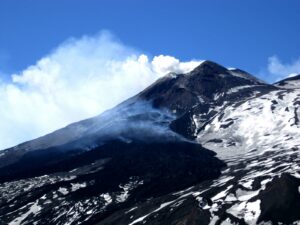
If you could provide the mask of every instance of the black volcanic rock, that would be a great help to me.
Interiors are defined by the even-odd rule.
[[[261,192],[257,197],[257,198],[261,199],[261,214],[259,218],[259,222],[262,221],[272,221],[278,223],[291,224],[295,221],[300,219],[299,208],[300,210],[300,194],[299,190],[300,184],[300,180],[288,174],[283,173],[280,178],[275,178],[272,182],[267,185],[266,189]]]
[[[2,170],[0,177],[6,181],[22,179],[39,176],[46,174],[69,174],[72,170],[76,169],[77,173],[72,173],[78,177],[74,180],[68,181],[62,181],[60,185],[67,187],[71,187],[73,182],[91,184],[81,190],[67,196],[68,201],[83,201],[100,195],[104,193],[110,193],[111,196],[121,191],[120,185],[125,184],[132,183],[138,186],[131,190],[130,195],[124,205],[116,202],[107,209],[104,214],[100,213],[94,215],[93,219],[89,220],[89,223],[97,222],[116,210],[129,205],[144,201],[149,198],[158,197],[173,191],[177,191],[188,187],[204,180],[215,178],[220,175],[220,169],[226,165],[216,158],[213,152],[203,148],[199,144],[184,142],[145,143],[139,142],[126,143],[118,140],[106,142],[107,143],[90,151],[68,157],[58,150],[52,149],[40,152],[31,152],[27,154],[18,162]],[[36,198],[50,194],[56,190],[60,186],[51,185],[44,185],[36,190]],[[22,199],[13,204],[15,208],[21,207],[32,198],[35,198],[35,193],[24,193]],[[42,213],[34,219],[40,221],[40,224],[56,224],[49,221],[50,217],[54,219],[55,215],[48,212],[46,216]],[[13,203],[13,199],[12,201],[0,203],[0,211],[2,215],[9,213],[10,209],[9,205]],[[98,161],[102,161],[101,168],[94,168],[92,164]],[[55,206],[63,209],[64,206],[58,202],[54,202]],[[9,222],[9,218],[0,216],[1,221]],[[61,160],[53,161],[53,154]],[[83,216],[79,221],[83,221],[86,217]]]
[[[259,82],[252,79],[246,79],[242,77],[232,75],[231,71],[211,61],[205,61],[188,74],[184,74],[170,75],[162,78],[146,89],[138,95],[139,98],[153,101],[154,107],[158,107],[167,108],[174,111],[178,114],[186,113],[189,110],[194,106],[200,104],[202,99],[205,103],[215,102],[217,95],[225,94],[229,89],[240,86],[260,84]],[[271,89],[271,86],[265,84],[261,84],[267,86]]]
[[[8,181],[16,179],[21,179],[38,176],[46,174],[61,172],[66,172],[79,167],[90,164],[97,160],[104,160],[109,159],[105,167],[111,173],[115,173],[114,177],[128,170],[131,174],[126,176],[127,178],[131,176],[142,176],[147,173],[141,168],[150,169],[149,172],[166,173],[166,175],[175,178],[179,174],[191,174],[191,177],[182,177],[182,180],[186,178],[190,179],[199,172],[195,181],[218,175],[221,167],[226,165],[215,158],[215,153],[205,149],[198,144],[186,142],[160,142],[155,143],[131,142],[127,143],[119,140],[112,140],[89,151],[80,151],[80,149],[75,149],[72,151],[62,151],[63,148],[68,149],[67,145],[45,151],[36,151],[25,154],[18,162],[3,168],[0,172],[1,181]]]

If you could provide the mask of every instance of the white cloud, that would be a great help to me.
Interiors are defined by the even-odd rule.
[[[160,55],[154,57],[152,63],[153,70],[158,74],[159,74],[163,75],[171,72],[180,73],[186,73],[190,71],[192,67],[193,68],[194,68],[200,64],[202,62],[198,60],[194,60],[187,62],[181,62],[177,59],[175,57],[169,56]]]
[[[274,76],[276,80],[279,80],[288,77],[293,76],[297,74],[300,74],[300,58],[290,63],[282,63],[280,59],[276,56],[271,56],[273,57],[269,57],[268,62],[268,71],[273,78]]]
[[[0,150],[51,132],[70,123],[94,116],[112,107],[142,90],[163,75],[169,72],[188,72],[198,65],[201,61],[181,62],[174,57],[161,55],[149,60],[149,57],[132,48],[126,46],[119,42],[108,32],[103,32],[93,37],[85,36],[79,39],[71,39],[61,45],[50,54],[42,58],[35,64],[17,74],[11,75],[11,82],[0,82]]]

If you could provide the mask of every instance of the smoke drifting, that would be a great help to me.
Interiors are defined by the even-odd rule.
[[[104,141],[118,138],[126,142],[137,141],[149,142],[182,141],[188,141],[181,136],[171,130],[169,126],[176,116],[166,109],[161,109],[153,108],[151,102],[143,101],[139,101],[132,102],[128,101],[116,107],[105,112],[98,117],[95,117],[91,127],[89,127],[88,132],[92,136],[98,136],[98,142],[100,138]]]
[[[35,64],[16,74],[12,74],[10,82],[0,82],[0,150],[48,133],[74,122],[97,115],[105,110],[111,108],[126,99],[134,95],[168,72],[188,72],[198,65],[200,61],[181,62],[172,56],[157,55],[152,59],[139,51],[123,44],[106,30],[94,36],[85,36],[79,39],[72,38],[63,43],[46,56],[39,60]]]

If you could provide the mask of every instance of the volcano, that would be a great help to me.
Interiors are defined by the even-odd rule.
[[[210,61],[204,61],[191,72],[184,74],[170,73],[161,78],[140,93],[98,116],[75,123],[47,135],[0,152],[0,224],[59,224],[138,225],[142,224],[157,225],[161,224],[184,225],[243,224],[300,224],[299,202],[300,196],[300,126],[299,122],[300,104],[300,75],[283,80],[273,84],[269,84],[240,69],[229,69]]]

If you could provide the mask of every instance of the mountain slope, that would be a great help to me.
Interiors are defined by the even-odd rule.
[[[281,88],[291,89],[295,89],[299,88],[300,80],[300,75],[294,75],[296,76],[289,77],[280,81],[276,82],[274,85]]]
[[[188,74],[169,74],[157,81],[142,92],[99,116],[76,123],[48,135],[1,152],[0,159],[0,221],[4,224],[144,224],[275,224],[296,224],[300,222],[299,209],[300,164],[299,159],[300,131],[299,118],[300,90],[294,87],[299,80],[297,77],[270,85],[239,69],[229,69],[210,61],[205,61]]]

